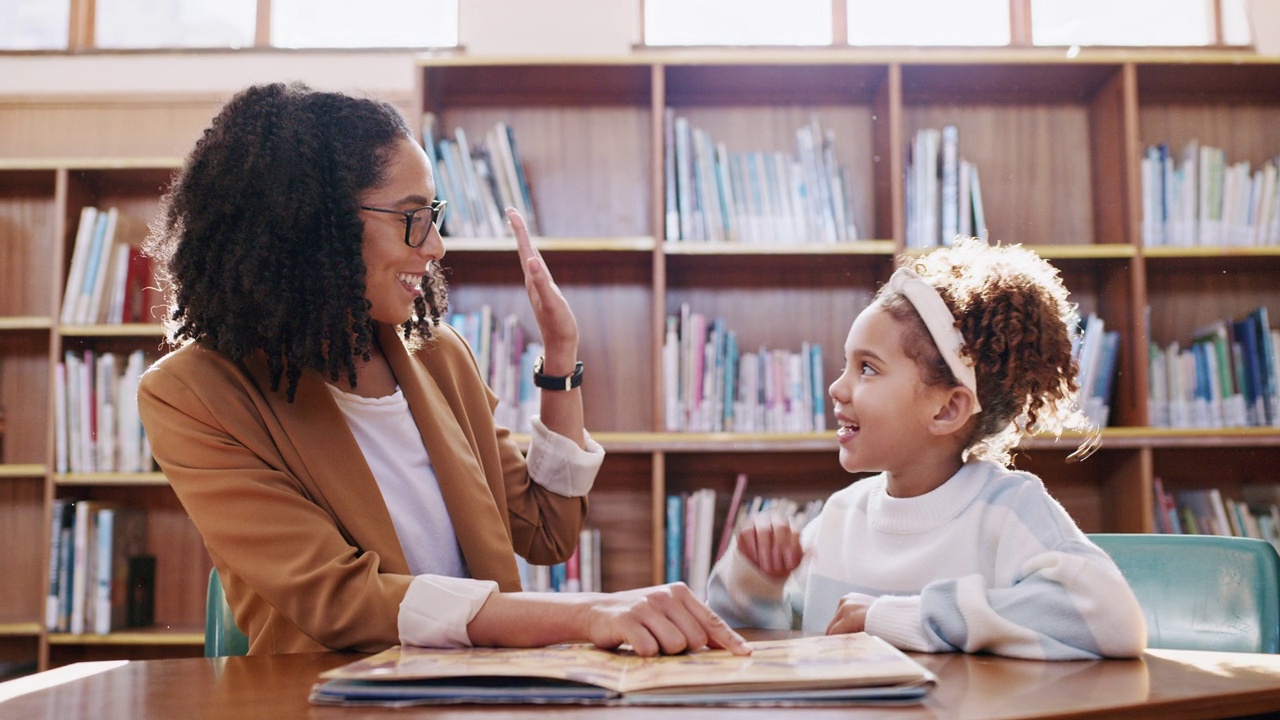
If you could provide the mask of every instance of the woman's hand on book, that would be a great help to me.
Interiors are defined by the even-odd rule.
[[[704,647],[722,648],[740,656],[751,653],[750,645],[722,619],[701,601],[682,582],[665,585],[593,596],[586,606],[586,627],[588,639],[598,647],[609,649],[628,644],[639,655],[675,654]]]
[[[739,551],[765,574],[774,577],[786,577],[800,565],[804,555],[800,540],[800,531],[792,527],[788,519],[767,513],[761,513],[753,518],[739,530],[736,538]]]

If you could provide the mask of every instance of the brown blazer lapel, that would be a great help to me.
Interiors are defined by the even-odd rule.
[[[414,416],[415,422],[424,441],[465,560],[473,578],[496,580],[504,590],[518,590],[520,586],[507,520],[499,508],[476,454],[475,447],[463,428],[464,422],[460,418],[461,404],[456,385],[443,386],[424,365],[410,357],[395,328],[379,324],[381,345]],[[441,374],[475,372],[470,366],[447,367],[447,358],[429,357],[425,360]],[[430,356],[432,349],[428,348],[419,355]]]
[[[379,555],[381,571],[407,575],[409,568],[380,490],[340,410],[320,376],[313,372],[304,372],[300,378],[294,402],[288,403],[284,391],[271,392],[265,361],[259,353],[244,363],[264,391],[267,401],[305,467],[294,469],[320,505],[336,519],[340,529],[361,552],[375,552]]]

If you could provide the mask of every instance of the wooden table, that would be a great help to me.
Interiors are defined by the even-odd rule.
[[[0,720],[35,718],[127,718],[131,719],[248,718],[333,720],[435,718],[607,717],[624,719],[659,716],[682,720],[702,718],[890,718],[897,720],[961,718],[1087,718],[1107,717],[1176,719],[1234,717],[1280,711],[1280,655],[1153,650],[1140,660],[1044,662],[966,655],[912,655],[939,676],[939,684],[923,703],[909,707],[752,708],[700,707],[661,708],[568,706],[443,706],[393,710],[313,706],[305,698],[318,673],[360,657],[352,654],[316,654],[79,664],[0,684],[0,698],[77,671],[93,673],[62,684],[17,695],[0,702]]]

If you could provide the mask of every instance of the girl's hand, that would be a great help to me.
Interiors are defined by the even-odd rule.
[[[785,577],[799,566],[804,554],[801,545],[799,531],[793,528],[787,519],[768,513],[761,513],[739,530],[737,536],[737,544],[739,551],[765,574],[775,577]]]
[[[845,595],[839,602],[835,615],[826,630],[826,635],[845,634],[865,631],[866,618],[870,605],[876,599],[872,596],[856,592]]]
[[[568,303],[558,288],[539,252],[532,244],[524,220],[514,208],[507,208],[506,215],[515,235],[518,253],[521,261],[525,283],[537,324],[543,339],[545,354],[545,372],[550,375],[566,376],[572,373],[577,357],[579,334],[576,319]]]
[[[628,643],[639,656],[679,653],[704,647],[722,648],[738,655],[750,654],[751,648],[742,637],[701,601],[682,582],[594,596],[585,604],[587,637],[596,646],[609,649]]]

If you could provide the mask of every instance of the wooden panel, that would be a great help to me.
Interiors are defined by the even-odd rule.
[[[1150,515],[1149,507],[1133,506],[1148,483],[1143,475],[1142,450],[1100,450],[1080,461],[1068,460],[1076,448],[1075,441],[1063,440],[1063,450],[1040,450],[1015,454],[1015,467],[1035,474],[1041,478],[1050,494],[1057,499],[1085,532],[1143,532]]]
[[[94,158],[108,156],[184,156],[189,152],[221,104],[218,100],[208,99],[188,104],[158,99],[128,103],[107,100],[86,99],[82,101],[0,103],[0,157],[27,157]]]
[[[802,104],[833,105],[869,104],[887,80],[887,67],[879,65],[816,65],[806,64],[766,65],[703,64],[667,66],[666,103],[672,108],[701,105],[718,106],[733,104],[761,106],[780,106]]]
[[[45,573],[43,548],[47,543],[44,519],[44,488],[42,478],[0,478],[0,546],[6,550],[0,554],[0,577],[6,578],[0,584],[0,624],[17,623],[36,623],[43,626],[44,617]]]
[[[1267,305],[1275,327],[1280,310],[1280,285],[1275,281],[1280,268],[1280,257],[1178,258],[1147,258],[1149,299],[1151,307],[1151,339],[1163,346],[1176,340],[1185,347],[1196,329],[1215,321],[1240,317],[1259,305]]]
[[[538,106],[571,107],[620,105],[648,107],[651,88],[650,66],[646,64],[619,64],[597,65],[589,64],[510,65],[497,64],[424,69],[427,100],[424,106],[430,110],[448,109],[463,106]]]
[[[3,280],[0,284],[0,316],[51,316],[51,294],[48,284],[53,275],[53,250],[56,238],[55,175],[54,171],[33,170],[0,173],[0,268],[4,268]]]
[[[1049,103],[1083,104],[1089,102],[1118,70],[1118,66],[1103,64],[1061,64],[1057,63],[932,65],[927,63],[904,63],[902,75],[904,102],[908,104],[1007,103],[1018,105]]]
[[[1160,477],[1166,490],[1172,492],[1212,488],[1219,488],[1225,498],[1242,500],[1241,487],[1245,484],[1274,484],[1280,481],[1275,469],[1280,466],[1280,447],[1236,447],[1207,450],[1199,448],[1158,449],[1154,451],[1154,475]]]
[[[50,337],[47,332],[35,331],[0,331],[0,405],[3,409],[5,430],[0,440],[0,462],[7,464],[41,464],[47,461],[47,429],[49,425],[50,391],[49,345]]]
[[[587,525],[601,530],[603,589],[610,592],[651,585],[652,553],[655,547],[651,537],[653,521],[649,485],[651,457],[647,454],[608,453],[591,493]]]

